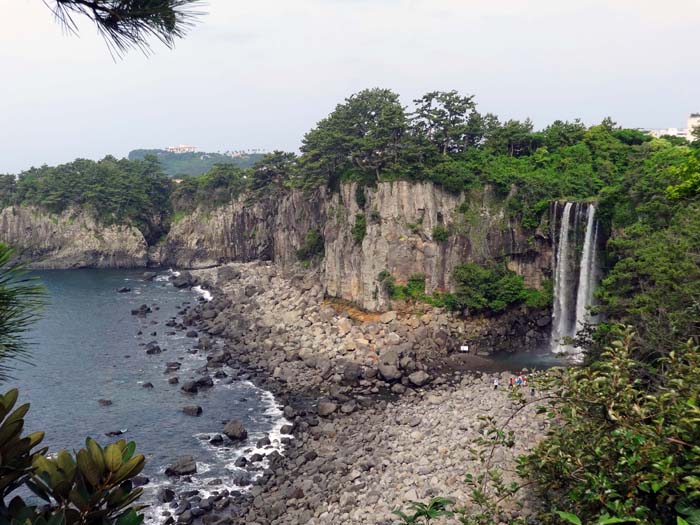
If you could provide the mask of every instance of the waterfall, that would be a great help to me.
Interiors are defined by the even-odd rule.
[[[558,232],[554,239],[554,301],[552,315],[551,347],[553,352],[573,354],[577,358],[575,349],[563,343],[562,339],[566,337],[574,337],[577,331],[582,328],[584,323],[593,321],[587,307],[593,303],[593,294],[599,278],[598,245],[599,241],[598,224],[595,218],[596,209],[594,204],[589,204],[566,202],[562,212]],[[552,217],[553,235],[556,231],[558,205],[554,203]],[[583,247],[580,257],[578,255],[581,237],[583,237]],[[585,231],[581,230],[585,223]]]
[[[594,204],[589,204],[587,213],[588,215],[585,233],[585,238],[580,266],[577,297],[576,304],[576,324],[575,329],[578,330],[584,322],[589,320],[588,311],[586,307],[592,303],[593,290],[595,283],[591,281],[594,273],[594,267],[593,256],[596,250],[594,246],[597,229],[594,219],[596,210]]]
[[[569,292],[568,279],[569,261],[570,219],[573,203],[567,202],[564,207],[562,215],[555,258],[554,297],[552,328],[552,347],[555,351],[559,350],[559,341],[562,336],[569,335],[569,328],[570,308],[568,302]]]

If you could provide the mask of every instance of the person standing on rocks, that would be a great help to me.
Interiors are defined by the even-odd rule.
[[[509,388],[512,389],[514,387],[515,381],[514,377],[512,375],[509,380]]]
[[[499,385],[499,380],[496,376],[493,381],[494,390],[497,390]]]

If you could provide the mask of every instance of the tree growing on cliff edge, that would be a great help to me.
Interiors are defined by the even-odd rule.
[[[423,139],[436,148],[439,153],[444,156],[462,152],[468,147],[477,145],[481,138],[481,125],[475,126],[474,123],[481,120],[480,115],[475,110],[474,96],[463,96],[454,90],[447,92],[436,91],[427,93],[419,99],[414,100],[416,109],[412,116],[412,129],[418,139]]]
[[[150,49],[149,39],[155,37],[168,47],[173,47],[175,40],[183,37],[201,12],[192,9],[200,4],[200,0],[55,0],[49,4],[49,0],[44,0],[61,24],[74,33],[79,32],[75,16],[85,16],[94,22],[112,50],[120,54],[131,48],[138,48],[145,52]]]
[[[365,176],[379,178],[380,173],[398,164],[401,157],[402,142],[407,130],[406,114],[397,94],[388,89],[373,88],[351,95],[304,137],[301,150],[305,155],[305,162],[324,174],[328,180],[344,171],[353,170]]]

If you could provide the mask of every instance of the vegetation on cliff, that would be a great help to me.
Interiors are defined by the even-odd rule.
[[[35,205],[51,213],[61,213],[67,210],[86,210],[92,213],[104,224],[132,224],[139,228],[149,241],[155,241],[163,234],[171,208],[170,202],[171,180],[163,174],[157,161],[152,157],[139,161],[131,161],[108,156],[99,161],[80,159],[54,167],[44,166],[23,171],[16,179],[13,175],[0,176],[0,196],[3,205]]]

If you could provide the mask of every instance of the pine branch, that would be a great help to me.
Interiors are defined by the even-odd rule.
[[[183,37],[203,13],[194,8],[202,5],[201,0],[42,0],[52,11],[60,23],[70,32],[78,34],[76,16],[85,16],[94,22],[114,55],[120,56],[130,49],[138,48],[147,55],[151,50],[150,40],[154,37],[169,48],[173,47],[176,39]]]

